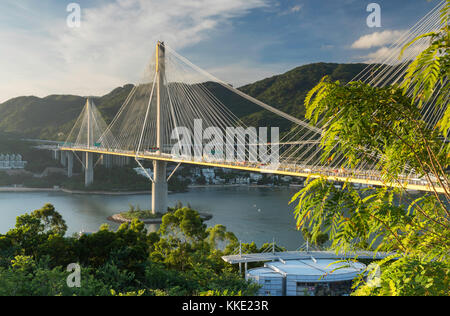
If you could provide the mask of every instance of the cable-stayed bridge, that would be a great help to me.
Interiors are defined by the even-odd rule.
[[[142,160],[153,160],[152,195],[152,207],[154,212],[165,212],[167,208],[167,182],[173,174],[167,175],[166,170],[167,163],[188,164],[298,177],[317,177],[326,176],[329,180],[383,186],[399,186],[414,190],[430,191],[432,186],[439,192],[445,192],[436,179],[425,179],[416,174],[407,164],[397,183],[387,183],[380,172],[379,161],[384,158],[363,148],[359,150],[362,158],[359,164],[349,168],[343,155],[324,157],[320,143],[323,129],[327,122],[320,121],[314,126],[250,96],[213,76],[192,63],[162,42],[158,42],[154,55],[146,69],[142,81],[135,86],[110,124],[106,124],[92,100],[88,99],[84,108],[60,151],[69,152],[69,169],[73,164],[72,152],[83,153],[83,164],[85,171],[85,184],[90,185],[93,181],[94,155],[132,157],[142,167]],[[399,59],[401,48],[417,36],[441,28],[440,11],[445,4],[444,1],[402,36],[397,41],[354,79],[379,87],[402,82],[409,63],[429,44],[426,39],[415,41]],[[236,116],[233,112],[259,114],[263,111],[269,114],[264,126],[248,126]],[[431,105],[422,108],[423,119],[433,128],[442,117],[446,108],[436,108]]]

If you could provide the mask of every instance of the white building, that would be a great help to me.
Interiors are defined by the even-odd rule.
[[[351,291],[352,282],[359,274],[363,272],[366,266],[361,263],[348,263],[342,262],[336,263],[336,260],[330,259],[316,259],[312,258],[307,260],[295,260],[277,261],[266,263],[264,267],[248,270],[246,277],[247,280],[252,280],[262,286],[257,295],[266,296],[305,296],[328,295],[348,295]]]
[[[19,154],[14,154],[8,155],[10,154],[3,155],[5,154],[0,154],[0,169],[8,170],[9,169],[24,169],[27,162],[22,160],[22,156]]]
[[[202,169],[202,173],[206,180],[206,183],[214,183],[215,178],[215,174],[214,169],[210,168],[208,169]]]
[[[235,184],[250,184],[250,178],[244,177],[239,177],[235,178]]]
[[[258,181],[262,179],[263,177],[263,175],[259,173],[250,173],[250,180],[253,181],[257,182]]]
[[[288,182],[292,181],[292,177],[290,176],[284,176],[280,178],[282,181]]]

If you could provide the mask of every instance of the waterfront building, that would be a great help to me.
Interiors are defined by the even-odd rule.
[[[338,262],[332,259],[316,259],[313,258],[304,260],[284,260],[269,262],[262,267],[248,270],[246,274],[246,279],[258,283],[261,287],[257,295],[264,296],[324,296],[326,295],[339,296],[347,295],[351,293],[352,282],[366,267],[363,263],[356,263]]]
[[[15,169],[24,169],[27,162],[23,160],[21,155],[19,154],[0,154],[0,169],[6,170]]]

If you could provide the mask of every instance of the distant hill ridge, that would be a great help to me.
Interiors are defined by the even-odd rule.
[[[0,104],[0,132],[13,134],[23,137],[46,139],[63,140],[71,129],[85,102],[85,97],[70,95],[51,95],[43,98],[31,96],[16,97]],[[303,101],[307,93],[323,76],[328,75],[334,80],[339,80],[346,83],[351,80],[368,65],[361,64],[313,63],[295,68],[283,74],[273,76],[239,88],[242,91],[268,104],[301,119],[304,115]],[[221,86],[209,83],[209,88],[220,100],[224,100],[232,112],[250,126],[286,126],[286,121],[247,101],[237,98],[230,92]],[[104,96],[93,99],[107,122],[111,121],[132,89],[134,85],[129,84],[116,88]]]

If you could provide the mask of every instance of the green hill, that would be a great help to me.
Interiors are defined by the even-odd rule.
[[[23,137],[46,139],[50,140],[55,139],[60,140],[65,138],[70,131],[74,123],[75,119],[79,116],[86,101],[85,97],[69,95],[52,95],[44,98],[30,97],[19,97],[9,100],[4,103],[0,104],[0,132],[7,133]],[[115,114],[118,110],[131,90],[133,86],[129,84],[123,87],[117,88],[105,96],[93,98],[95,103],[107,121],[111,121]]]
[[[52,95],[44,98],[40,98],[31,96],[15,98],[0,104],[0,132],[14,134],[21,137],[64,140],[85,104],[85,97],[69,95]],[[362,64],[347,64],[317,63],[298,67],[283,74],[275,76],[241,87],[240,90],[274,107],[300,118],[304,115],[303,101],[307,93],[323,76],[328,75],[334,80],[349,81],[368,65]],[[209,82],[208,88],[221,100],[228,106],[231,111],[248,125],[255,126],[279,126],[286,127],[286,121],[248,101],[235,95],[223,87]],[[96,104],[107,122],[110,122],[126,98],[133,86],[129,84],[115,89],[105,96],[93,98]]]

